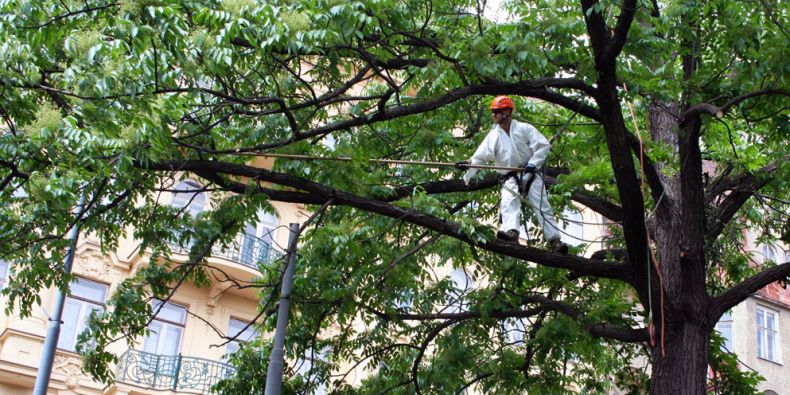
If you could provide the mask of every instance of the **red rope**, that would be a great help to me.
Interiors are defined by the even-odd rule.
[[[664,303],[663,278],[659,262],[651,246],[652,242],[649,233],[646,228],[647,242],[647,247],[650,253],[650,256],[654,264],[659,281],[661,322],[661,347],[662,357],[665,357],[665,334]],[[635,114],[630,99],[628,105],[637,136],[639,141],[640,149],[639,153],[641,177],[641,189],[644,200],[646,194],[643,147],[643,141],[641,137],[641,132],[636,121]],[[652,321],[652,312],[650,313],[648,325],[651,347],[655,347],[655,340],[654,329]],[[626,93],[628,93],[627,86],[624,82],[623,86]]]

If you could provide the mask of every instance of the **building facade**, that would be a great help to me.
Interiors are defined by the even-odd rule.
[[[107,300],[119,283],[148,263],[150,257],[146,252],[140,253],[138,243],[132,239],[121,240],[117,251],[107,254],[101,252],[100,241],[89,234],[81,234],[77,247],[72,272],[76,276],[64,306],[61,330],[48,391],[50,395],[105,394],[123,395],[177,393],[208,393],[210,388],[220,380],[233,372],[232,367],[225,363],[225,355],[238,349],[240,343],[260,335],[249,325],[258,315],[258,297],[256,288],[238,289],[227,278],[242,282],[251,281],[260,276],[258,267],[282,258],[284,247],[288,240],[288,223],[302,223],[306,218],[302,206],[271,202],[272,212],[260,211],[257,222],[246,224],[245,229],[227,249],[215,248],[208,260],[222,275],[214,276],[210,287],[199,288],[191,284],[183,284],[168,302],[154,301],[152,307],[159,312],[149,325],[150,335],[135,339],[135,347],[129,349],[123,340],[114,343],[109,351],[120,357],[115,370],[116,382],[108,387],[93,381],[81,371],[82,359],[76,352],[76,342],[91,311],[104,309]],[[41,306],[35,306],[31,317],[22,318],[17,312],[0,317],[0,395],[32,394],[49,322],[49,312],[54,311],[57,289],[48,289],[41,294]],[[205,193],[193,194],[172,194],[162,197],[163,202],[196,214],[208,208],[210,201]],[[8,262],[0,261],[0,287],[4,286],[8,275],[13,272]],[[183,262],[188,259],[185,247],[174,245],[171,259]],[[200,186],[196,181],[187,179],[176,185],[173,190],[195,189]],[[236,337],[232,342],[227,337]]]
[[[757,292],[733,308],[722,317],[716,327],[725,340],[724,348],[737,355],[741,370],[749,370],[759,373],[765,380],[757,386],[766,395],[786,393],[790,385],[790,369],[786,368],[790,360],[790,289],[786,284],[773,283]],[[753,235],[748,234],[746,248],[752,252],[754,263],[763,263],[770,261],[778,263],[790,262],[790,247],[777,245],[768,246],[756,244]]]

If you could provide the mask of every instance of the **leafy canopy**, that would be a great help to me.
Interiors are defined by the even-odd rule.
[[[328,380],[338,393],[454,393],[474,384],[485,393],[600,393],[615,385],[639,394],[650,384],[645,373],[630,362],[651,352],[645,341],[649,287],[620,261],[633,233],[620,228],[630,199],[650,216],[664,197],[624,190],[620,164],[613,167],[612,126],[604,107],[612,105],[630,136],[642,138],[646,154],[665,181],[684,171],[677,145],[650,133],[657,107],[686,111],[701,102],[720,109],[720,117],[702,118],[701,155],[725,169],[719,185],[737,185],[737,175],[771,174],[754,199],[744,203],[741,222],[728,224],[706,244],[709,293],[717,296],[759,271],[741,250],[743,226],[757,229],[764,244],[788,235],[787,94],[760,93],[724,108],[728,100],[750,92],[785,88],[788,76],[787,13],[777,1],[572,2],[561,0],[504,3],[512,17],[498,24],[483,17],[478,2],[366,0],[210,1],[131,0],[105,1],[0,1],[0,113],[5,123],[0,142],[0,258],[13,262],[13,274],[4,293],[27,316],[46,286],[66,287],[72,277],[61,271],[67,230],[76,223],[111,252],[126,238],[138,240],[146,265],[118,286],[104,313],[91,322],[94,347],[84,350],[89,371],[99,380],[110,381],[115,357],[104,348],[119,337],[132,341],[142,333],[152,313],[150,299],[168,299],[185,280],[205,287],[213,281],[208,257],[213,244],[226,246],[272,200],[304,204],[312,211],[331,198],[331,205],[302,237],[288,338],[288,356],[292,361],[310,350],[327,350],[330,357],[307,379],[296,375],[287,385],[296,392]],[[498,198],[492,175],[471,187],[462,186],[454,168],[370,164],[370,158],[452,162],[469,157],[491,125],[486,106],[491,94],[516,95],[518,119],[529,121],[554,142],[547,169],[554,211],[586,205],[608,218],[605,240],[584,240],[575,253],[607,248],[606,262],[548,256],[533,246],[510,250],[491,240]],[[168,205],[162,196],[182,178],[194,178],[211,191],[212,209],[195,216]],[[240,373],[217,388],[244,394],[266,372],[258,350],[246,349],[232,359]],[[282,261],[261,269],[261,330],[271,332]],[[633,10],[633,23],[606,33],[626,40],[610,65],[598,49],[595,18],[614,28]],[[353,159],[349,162],[278,160],[268,172],[258,154],[274,152]],[[734,389],[755,380],[735,372],[732,358],[713,351],[711,357]],[[443,274],[458,267],[478,286],[463,290]],[[343,380],[349,366],[361,366],[373,372],[354,387]],[[191,248],[188,262],[170,261],[174,243]],[[74,208],[83,196],[87,202],[77,219]],[[710,186],[713,202],[727,194]],[[639,167],[638,156],[625,152],[627,160]],[[533,227],[529,237],[541,240]]]

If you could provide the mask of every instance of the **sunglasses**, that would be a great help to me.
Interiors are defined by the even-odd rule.
[[[499,109],[495,109],[497,110],[492,110],[491,113],[493,115],[498,115],[504,113],[505,110]]]

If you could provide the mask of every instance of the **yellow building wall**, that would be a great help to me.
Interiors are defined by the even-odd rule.
[[[185,357],[195,357],[220,362],[227,348],[219,345],[225,342],[216,331],[227,332],[230,318],[251,322],[258,313],[257,289],[237,290],[225,283],[217,281],[209,287],[199,288],[191,284],[183,284],[173,296],[171,301],[188,307],[191,314],[187,316],[179,352]],[[31,317],[21,318],[18,311],[0,316],[0,395],[32,394],[48,325],[48,312],[53,312],[57,293],[55,288],[41,291],[41,306],[34,306]],[[116,250],[108,254],[101,253],[100,241],[91,235],[81,234],[74,260],[72,273],[80,277],[108,285],[108,296],[114,292],[121,281],[133,275],[139,268],[148,264],[149,256],[144,252],[140,255],[139,242],[131,237],[132,233],[130,228]],[[55,357],[48,395],[94,394],[121,395],[146,394],[175,394],[184,392],[153,390],[127,383],[116,383],[107,388],[93,381],[81,371],[82,359],[78,354],[58,349]],[[287,203],[271,202],[280,226],[273,234],[275,248],[280,249],[288,244],[288,223],[302,223],[309,216],[302,206]],[[208,262],[235,278],[248,281],[260,275],[257,270],[227,259],[210,257]],[[124,340],[113,344],[109,350],[120,357],[128,348]],[[169,204],[173,195],[161,194],[162,204]],[[186,255],[175,253],[172,258],[177,261],[186,261]],[[143,337],[136,339],[134,348],[142,349]]]

